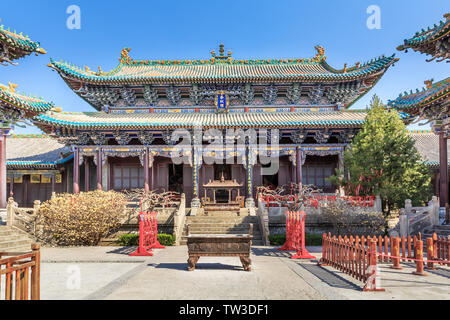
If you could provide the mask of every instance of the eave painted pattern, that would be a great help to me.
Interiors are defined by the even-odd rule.
[[[257,81],[303,81],[307,82],[320,81],[324,82],[343,81],[349,81],[366,77],[384,71],[397,60],[394,55],[389,57],[381,57],[363,65],[351,67],[345,70],[336,70],[328,66],[327,62],[296,62],[304,60],[295,59],[245,60],[233,60],[228,63],[213,63],[209,60],[199,60],[204,62],[188,60],[177,63],[176,61],[153,61],[143,62],[133,61],[126,63],[122,63],[112,71],[106,74],[83,69],[69,64],[52,60],[49,66],[55,69],[66,77],[93,84],[142,84],[167,82],[172,83],[182,82],[197,83],[220,82]]]
[[[450,96],[450,77],[449,77],[434,84],[428,89],[423,89],[420,92],[418,88],[415,93],[406,94],[402,95],[402,94],[394,100],[388,100],[388,107],[407,112],[418,108],[423,107],[432,103],[437,100],[444,99],[448,99]]]
[[[181,128],[194,128],[198,126],[206,128],[245,128],[260,127],[283,128],[310,127],[357,127],[362,125],[366,116],[366,112],[347,112],[308,112],[242,113],[217,114],[195,113],[190,114],[184,113],[156,114],[157,113],[139,114],[118,114],[94,113],[57,113],[51,112],[34,117],[34,123],[40,127],[47,126],[61,127],[76,129],[95,129],[99,130],[108,129],[158,129]]]
[[[0,85],[0,101],[6,104],[12,108],[22,110],[34,116],[40,113],[46,112],[54,107],[54,103],[42,100],[44,99],[25,96],[18,93],[3,85]]]
[[[40,42],[33,41],[27,36],[21,35],[23,34],[18,34],[7,29],[6,30],[2,24],[0,27],[0,41],[12,48],[20,50],[26,54],[30,54],[34,52],[43,54],[46,53],[44,49],[40,47]],[[19,54],[19,56],[12,58],[16,59],[21,57],[25,54]]]
[[[409,48],[416,48],[438,40],[449,35],[450,33],[450,14],[448,13],[444,15],[446,22],[440,21],[439,25],[434,25],[434,28],[429,28],[420,32],[416,32],[416,33],[413,37],[404,40],[404,44],[397,47],[399,51],[405,50]]]

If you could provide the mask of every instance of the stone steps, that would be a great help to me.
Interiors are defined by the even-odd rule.
[[[10,227],[6,226],[0,226],[0,252],[22,252],[31,250],[31,246],[32,240],[25,233]]]
[[[424,230],[423,235],[424,238],[429,237],[431,237],[435,232],[438,236],[449,237],[450,235],[450,225],[436,225],[438,226],[434,226],[431,228]]]

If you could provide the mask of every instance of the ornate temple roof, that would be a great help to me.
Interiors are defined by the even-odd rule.
[[[416,32],[413,37],[404,40],[404,44],[397,47],[399,51],[406,51],[410,48],[416,51],[430,55],[434,57],[426,61],[431,61],[437,58],[439,58],[438,62],[445,60],[450,61],[450,41],[449,43],[450,35],[450,13],[444,14],[445,22],[440,20],[439,25],[435,24],[432,28],[428,27],[427,30],[423,29],[419,32]]]
[[[64,145],[60,143],[55,139],[45,135],[12,135],[6,139],[7,165],[7,169],[35,168],[43,169],[44,168],[54,168],[58,165],[68,161],[73,158],[73,156],[70,149]]]
[[[436,115],[442,112],[448,113],[447,109],[450,105],[450,77],[433,84],[431,80],[425,81],[426,87],[421,90],[417,89],[415,93],[411,91],[401,94],[394,100],[389,100],[387,106],[406,113],[414,117],[418,116],[422,118],[432,119],[436,119]]]
[[[256,128],[260,127],[267,128],[288,128],[311,127],[358,127],[362,125],[366,116],[366,112],[342,111],[328,112],[256,112],[222,113],[132,113],[111,114],[102,112],[68,113],[48,112],[38,116],[33,119],[36,125],[46,132],[51,132],[51,127],[61,127],[75,129],[95,129],[99,130],[114,129],[161,129],[192,128],[199,126],[206,128]]]
[[[16,64],[12,61],[21,58],[32,53],[40,54],[44,54],[47,52],[42,48],[40,47],[40,43],[32,40],[27,36],[25,36],[21,33],[12,32],[9,28],[7,29],[2,25],[0,25],[0,63],[6,66],[6,62],[13,64]]]
[[[47,111],[53,108],[55,104],[46,101],[41,98],[27,96],[20,94],[16,92],[17,85],[10,82],[8,86],[0,84],[0,110],[3,110],[5,108],[15,109],[24,113],[26,117],[32,117],[36,115]]]
[[[364,78],[372,75],[384,73],[390,65],[396,61],[395,57],[380,57],[364,64],[358,63],[354,66],[338,70],[331,67],[325,62],[324,49],[316,45],[317,55],[310,59],[266,59],[240,60],[231,58],[231,51],[226,57],[222,51],[220,56],[216,56],[213,50],[211,59],[199,60],[150,60],[140,61],[131,59],[129,55],[130,48],[123,48],[119,65],[110,72],[104,72],[99,68],[98,72],[92,71],[87,67],[82,68],[63,62],[58,62],[52,59],[49,66],[59,72],[63,78],[76,79],[88,83],[99,85],[174,83],[244,82],[255,81],[295,81],[324,82],[349,81]]]

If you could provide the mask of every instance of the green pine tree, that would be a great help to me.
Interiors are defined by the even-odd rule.
[[[385,109],[380,99],[374,94],[370,104],[370,109],[362,128],[344,154],[344,172],[339,172],[329,179],[334,183],[344,187],[348,195],[381,195],[383,212],[387,219],[393,209],[403,208],[405,199],[411,199],[414,206],[420,206],[431,197],[431,177],[428,170],[416,148],[413,141],[408,132],[397,111]]]

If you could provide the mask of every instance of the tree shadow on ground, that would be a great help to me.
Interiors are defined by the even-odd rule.
[[[137,247],[138,246],[123,246],[125,247],[116,248],[113,250],[106,252],[109,254],[117,254],[128,255],[136,251]]]
[[[219,263],[204,263],[198,262],[194,271],[197,270],[226,270],[239,271],[243,271],[243,270],[242,266],[231,265]],[[161,263],[154,267],[156,268],[167,269],[172,269],[176,270],[187,271],[188,264],[186,263]]]
[[[318,278],[325,283],[332,287],[344,289],[349,289],[361,291],[361,287],[350,281],[336,274],[337,270],[336,271],[332,271],[325,268],[316,264],[309,263],[305,264],[297,262],[297,264]]]
[[[252,254],[253,254],[257,256],[264,256],[285,257],[289,257],[294,254],[295,254],[295,251],[291,251],[279,250],[277,249],[281,247],[252,247]],[[315,253],[321,253],[322,251],[321,247],[306,247],[307,251],[312,254]]]
[[[281,251],[276,249],[278,248],[264,247],[252,247],[251,250],[253,255],[258,256],[264,256],[283,257],[289,257],[295,252],[293,251]]]

